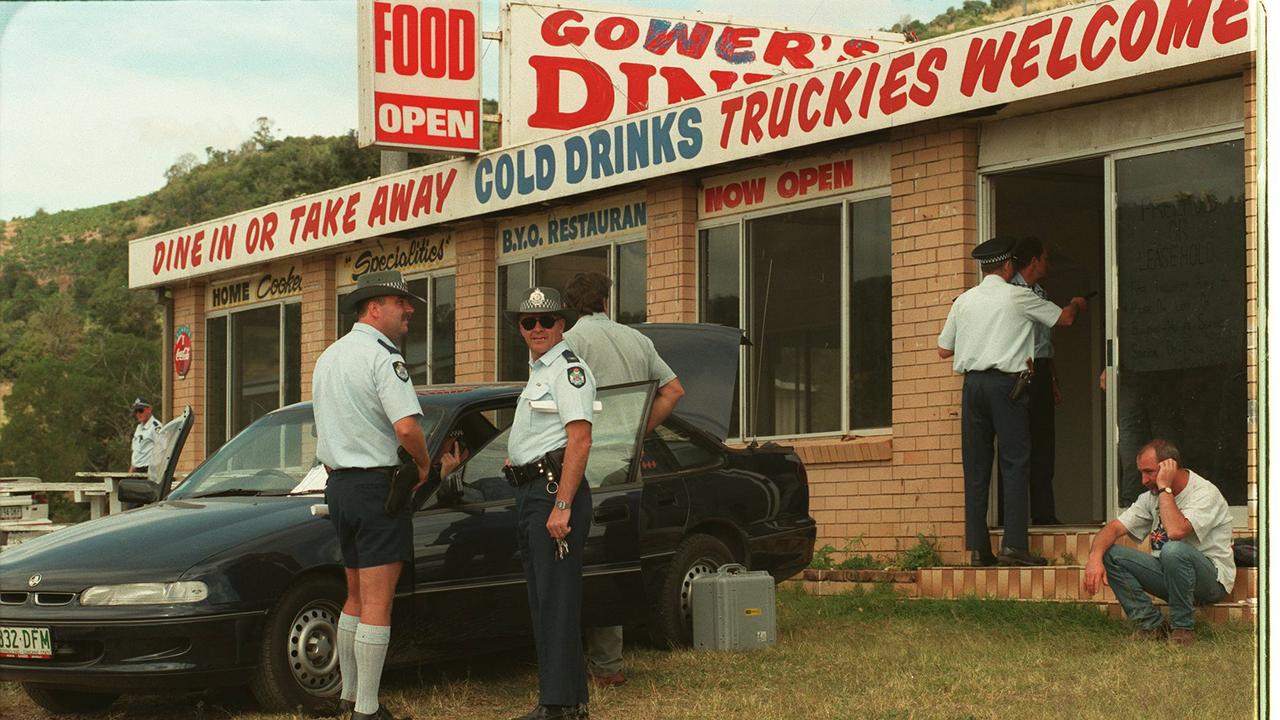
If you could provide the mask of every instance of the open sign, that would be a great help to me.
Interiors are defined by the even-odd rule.
[[[481,150],[480,4],[478,0],[359,0],[360,61],[360,104],[359,145],[375,145],[386,149],[472,151]]]

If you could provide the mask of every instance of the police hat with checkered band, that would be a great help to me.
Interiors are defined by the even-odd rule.
[[[370,272],[360,276],[355,290],[343,298],[342,303],[344,312],[354,312],[361,301],[372,298],[387,296],[401,296],[424,303],[424,299],[410,292],[399,270],[387,270],[389,271]]]
[[[970,254],[984,266],[1000,264],[1012,258],[1016,242],[1014,238],[1008,237],[996,237],[979,244]]]
[[[557,315],[565,319],[566,324],[571,324],[576,318],[576,313],[570,309],[564,307],[559,292],[553,288],[547,287],[534,287],[525,291],[519,304],[518,309],[506,311],[506,316],[513,321],[518,320],[520,315],[533,314],[546,314]]]

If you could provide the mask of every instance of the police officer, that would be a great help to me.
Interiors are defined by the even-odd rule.
[[[1031,522],[1035,525],[1056,525],[1060,523],[1056,517],[1053,481],[1055,469],[1055,406],[1061,403],[1061,393],[1056,373],[1052,328],[1035,323],[1034,372],[1029,388],[1030,400],[1030,440],[1031,444],[1029,489]],[[1040,240],[1034,237],[1025,237],[1018,240],[1014,248],[1015,273],[1011,281],[1013,285],[1030,288],[1038,297],[1048,300],[1048,295],[1039,282],[1047,276],[1049,269],[1049,253]]]
[[[646,433],[651,431],[669,416],[685,392],[677,376],[659,355],[651,340],[635,329],[615,322],[607,316],[607,307],[612,280],[600,273],[590,272],[576,274],[565,288],[565,302],[579,317],[573,327],[565,333],[565,340],[578,357],[589,364],[598,383],[603,386],[650,380],[658,382],[657,393],[653,401]],[[618,686],[626,682],[623,670],[623,630],[621,626],[587,627],[585,632],[586,642],[587,670],[593,684],[602,687]]]
[[[132,439],[131,448],[131,464],[128,472],[135,473],[147,473],[154,452],[157,434],[161,427],[160,421],[153,416],[153,407],[149,402],[139,396],[134,402],[131,408],[137,423]]]
[[[515,316],[530,353],[530,378],[518,401],[510,433],[509,462],[505,469],[509,481],[516,487],[517,529],[538,656],[539,705],[518,720],[567,720],[588,717],[587,703],[589,699],[581,642],[582,557],[591,522],[592,506],[590,490],[583,477],[590,448],[596,383],[588,367],[578,359],[563,340],[566,323],[572,318],[553,288],[537,287],[526,290],[518,309],[507,314]]]
[[[394,517],[387,515],[386,501],[400,445],[409,453],[418,471],[418,487],[427,481],[431,464],[418,418],[422,411],[397,343],[406,335],[416,296],[410,293],[399,271],[367,273],[359,278],[356,290],[344,299],[344,310],[357,312],[357,320],[351,331],[324,351],[316,363],[313,381],[313,400],[318,439],[316,455],[330,470],[325,496],[331,520],[338,534],[347,583],[347,597],[339,620],[337,648],[343,683],[339,710],[350,709],[353,720],[392,718],[377,696],[389,640],[391,607],[403,562],[412,559],[410,503]]]
[[[973,565],[1043,565],[1045,561],[1028,553],[1027,520],[1027,489],[1030,457],[1029,396],[1024,390],[1034,355],[1034,324],[1069,326],[1086,306],[1085,299],[1076,296],[1065,310],[1025,288],[1012,285],[1014,240],[996,237],[977,246],[971,255],[981,263],[983,280],[954,301],[937,342],[940,358],[953,358],[953,370],[964,374],[962,401],[962,453],[965,481],[966,548],[971,551]],[[1004,542],[998,558],[992,554],[986,519],[994,441],[998,436],[1004,500]]]

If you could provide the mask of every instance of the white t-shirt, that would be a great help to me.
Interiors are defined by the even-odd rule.
[[[1217,569],[1218,580],[1229,594],[1232,589],[1236,573],[1232,548],[1232,520],[1227,503],[1217,487],[1189,469],[1189,480],[1183,491],[1174,496],[1175,503],[1192,526],[1193,534],[1182,539],[1207,556]],[[1117,518],[1137,541],[1141,541],[1145,535],[1151,538],[1152,555],[1158,557],[1162,548],[1169,538],[1160,518],[1158,493],[1145,492]]]

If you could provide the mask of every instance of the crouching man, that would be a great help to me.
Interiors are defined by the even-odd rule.
[[[1136,625],[1135,638],[1169,639],[1179,644],[1191,644],[1195,639],[1195,605],[1216,603],[1231,591],[1236,574],[1231,545],[1232,522],[1227,503],[1217,487],[1192,471],[1181,467],[1178,449],[1163,439],[1152,440],[1141,449],[1136,460],[1145,492],[1117,518],[1101,529],[1091,547],[1082,587],[1089,597],[1097,593],[1103,583],[1110,585],[1127,617]],[[1151,553],[1113,544],[1125,533],[1139,540],[1144,534],[1151,539]],[[1168,602],[1169,617],[1166,623],[1146,593],[1160,597]]]

